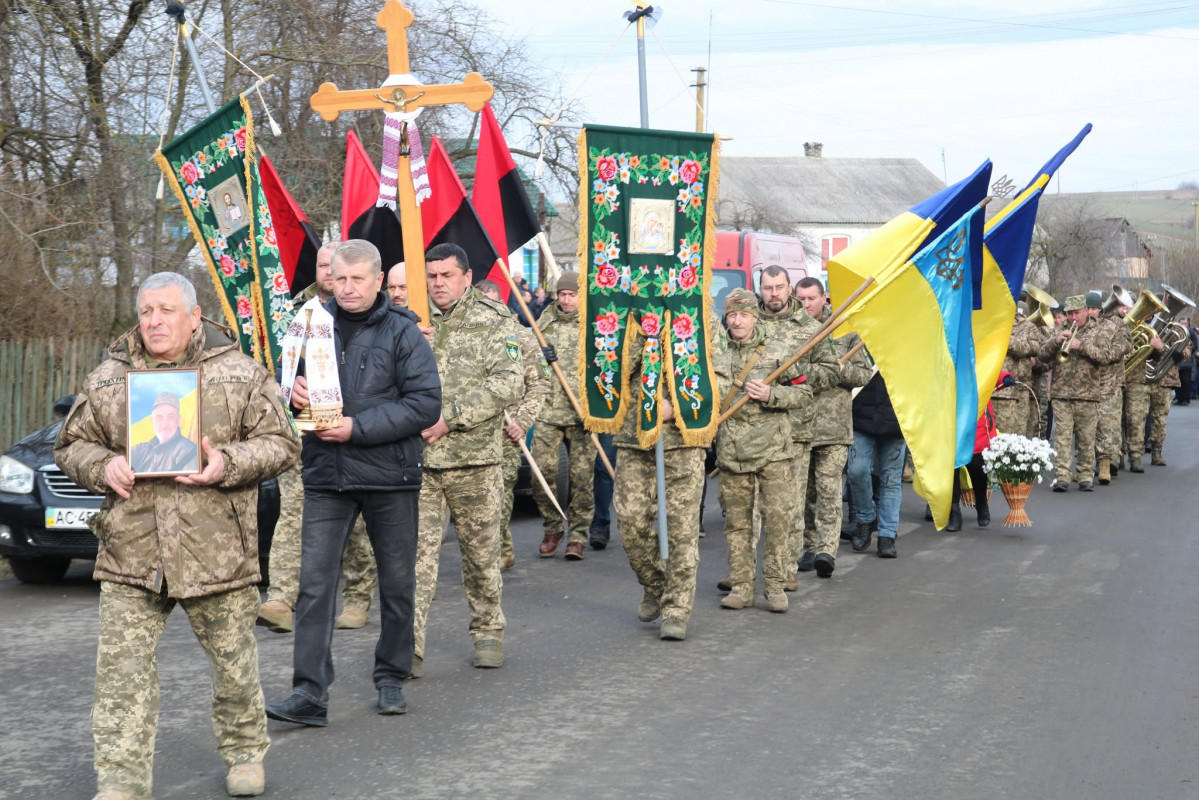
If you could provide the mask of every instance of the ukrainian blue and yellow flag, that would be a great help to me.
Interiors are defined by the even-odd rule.
[[[892,404],[917,469],[917,491],[929,502],[938,529],[947,524],[955,469],[972,458],[978,405],[972,319],[975,280],[981,271],[982,219],[980,204],[987,194],[991,165],[988,160],[968,178],[927,199],[829,261],[829,284],[836,305],[870,276],[876,283],[849,308],[843,329],[857,331],[885,379]]]
[[[1023,283],[1041,195],[1053,174],[1091,131],[1092,125],[1088,123],[1073,140],[1055,154],[1041,169],[1034,180],[986,224],[983,242],[982,274],[980,283],[981,307],[975,309],[973,320],[979,404],[978,413],[982,413],[989,401],[1006,355],[1014,320],[1016,305]]]

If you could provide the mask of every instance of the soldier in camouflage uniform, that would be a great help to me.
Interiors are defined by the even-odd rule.
[[[838,370],[838,384],[816,392],[809,430],[810,442],[806,500],[803,515],[803,551],[798,563],[800,571],[814,568],[818,577],[827,578],[833,573],[840,540],[844,487],[843,475],[847,462],[849,448],[853,443],[852,408],[852,389],[864,386],[872,376],[871,366],[861,349],[843,365],[839,362],[861,341],[855,332],[833,340]],[[810,315],[815,314],[823,321],[829,316],[824,285],[817,278],[805,277],[796,284],[796,296]]]
[[[750,400],[719,427],[717,441],[717,463],[720,470],[720,500],[726,514],[725,528],[730,572],[730,593],[720,601],[724,609],[743,609],[753,606],[759,528],[753,524],[755,499],[760,498],[765,537],[763,561],[764,595],[769,611],[783,613],[789,606],[783,587],[793,570],[789,541],[794,513],[794,459],[788,409],[813,402],[813,395],[799,367],[794,366],[770,384],[764,381],[793,354],[785,340],[770,338],[758,319],[758,301],[751,291],[735,288],[725,299],[724,314],[728,330],[728,371],[733,383],[721,385],[722,414],[743,391]]]
[[[815,318],[811,317],[800,300],[792,296],[788,273],[780,266],[772,265],[763,269],[760,280],[760,320],[769,336],[785,342],[793,354],[803,346],[820,327]],[[789,412],[791,417],[790,429],[795,455],[795,498],[807,498],[811,449],[814,432],[814,404],[802,404]],[[809,388],[816,393],[835,387],[840,381],[834,346],[826,339],[805,356],[798,364]],[[789,541],[792,556],[789,563],[796,563],[803,549],[805,533],[805,520],[803,507],[797,503],[793,516]],[[799,587],[794,573],[790,573],[785,587],[786,591],[794,591]]]
[[[1191,353],[1189,340],[1184,349],[1173,356],[1170,368],[1155,382],[1149,382],[1146,375],[1147,367],[1142,366],[1127,376],[1124,402],[1125,434],[1130,460],[1130,471],[1138,473],[1143,472],[1143,454],[1145,450],[1145,420],[1150,419],[1150,431],[1151,463],[1156,466],[1166,466],[1163,450],[1166,433],[1166,423],[1171,404],[1170,399],[1173,389],[1181,384],[1178,374],[1177,363]],[[1147,361],[1151,363],[1159,361],[1165,346],[1159,337],[1155,336],[1149,341],[1154,352]]]
[[[550,395],[539,416],[533,435],[532,454],[548,479],[557,474],[560,446],[565,442],[569,463],[569,502],[565,509],[569,519],[569,535],[565,555],[566,559],[581,560],[588,537],[588,530],[594,514],[594,464],[597,451],[558,381],[553,380],[550,387]],[[578,275],[572,271],[561,274],[557,284],[558,299],[545,309],[538,322],[541,332],[567,379],[579,386],[579,347],[580,325],[577,307]],[[561,540],[566,533],[562,519],[538,483],[534,484],[533,492],[544,520],[542,541],[539,547],[540,556],[546,558],[554,556]]]
[[[1040,357],[1054,362],[1051,384],[1054,420],[1054,448],[1057,452],[1053,490],[1058,493],[1068,491],[1071,479],[1070,464],[1077,443],[1076,469],[1080,491],[1091,492],[1095,455],[1095,435],[1098,419],[1099,395],[1099,367],[1116,361],[1119,343],[1101,335],[1099,328],[1089,319],[1083,294],[1067,298],[1065,309],[1072,326],[1059,331],[1055,336],[1046,338],[1039,352]],[[1068,340],[1068,356],[1065,360],[1057,360],[1058,352]]]
[[[229,767],[225,788],[234,796],[258,795],[264,790],[263,758],[269,746],[253,628],[258,602],[257,485],[296,463],[301,444],[281,403],[278,385],[267,371],[239,351],[234,331],[201,317],[193,285],[180,275],[160,272],[144,280],[137,295],[139,326],[124,334],[108,348],[108,358],[90,374],[60,432],[55,449],[56,462],[75,482],[106,498],[93,526],[99,541],[94,577],[101,581],[100,628],[92,718],[99,797],[150,797],[159,697],[156,646],[174,605],[182,605],[196,636],[209,658],[212,676],[212,722],[222,759]],[[127,462],[126,373],[132,369],[200,367],[203,471],[180,478],[135,478]]]
[[[291,632],[294,627],[293,613],[298,595],[301,554],[301,528],[304,493],[300,464],[279,475],[280,513],[271,542],[268,569],[270,582],[267,599],[259,609],[257,623],[275,632]],[[376,582],[376,574],[374,558],[362,519],[358,517],[351,532],[342,561],[344,611],[335,624],[340,628],[362,628],[365,624]],[[293,306],[298,309],[316,296],[323,305],[333,297],[332,258],[338,243],[332,242],[324,244],[317,252],[316,281],[293,298]]]
[[[999,432],[1033,436],[1038,435],[1030,424],[1034,414],[1030,414],[1029,407],[1032,403],[1027,386],[1031,387],[1034,383],[1034,364],[1043,339],[1040,329],[1021,313],[1017,313],[1012,330],[1006,357],[1002,369],[1010,373],[1021,385],[997,388],[992,396],[996,425]]]
[[[613,438],[619,452],[615,468],[614,502],[621,539],[631,566],[644,590],[637,618],[646,623],[662,618],[659,635],[664,640],[685,640],[694,601],[698,563],[699,515],[697,511],[703,495],[705,454],[709,441],[695,446],[686,445],[673,418],[673,408],[665,391],[659,404],[666,487],[667,534],[669,557],[665,563],[660,558],[656,526],[658,505],[654,446],[641,447],[637,434],[637,410],[641,402],[641,358],[631,358],[628,391],[623,399],[629,409],[622,428]],[[718,318],[710,314],[708,322],[711,361],[719,379],[727,370],[724,334]],[[626,352],[641,354],[647,337],[636,322],[630,320]]]
[[[1120,354],[1118,359],[1100,368],[1100,400],[1097,436],[1098,482],[1102,485],[1108,485],[1117,472],[1123,453],[1123,427],[1124,359],[1132,348],[1130,332],[1123,320],[1130,307],[1125,305],[1117,305],[1110,312],[1102,313],[1102,298],[1099,292],[1087,292],[1088,313],[1094,318],[1102,340],[1112,342],[1113,352]]]
[[[435,588],[446,511],[452,516],[462,557],[462,580],[471,612],[469,630],[475,648],[475,667],[496,669],[503,664],[502,641],[506,622],[501,607],[500,529],[503,485],[502,463],[504,450],[503,411],[520,400],[525,383],[517,322],[509,310],[472,288],[466,253],[453,244],[436,245],[425,257],[433,326],[426,332],[432,342],[443,391],[442,418],[424,434],[426,447],[424,480],[420,494],[416,601],[414,674],[423,670],[427,616]]]
[[[522,455],[518,441],[525,438],[527,430],[532,426],[550,390],[549,370],[536,339],[531,331],[521,326],[517,331],[521,347],[523,367],[523,396],[519,402],[506,411],[513,421],[504,423],[505,436],[503,463],[503,482],[501,536],[501,570],[507,570],[516,564],[510,523],[513,507],[515,486],[518,478]],[[494,301],[502,303],[502,296],[497,284],[488,279],[475,283],[475,288]]]

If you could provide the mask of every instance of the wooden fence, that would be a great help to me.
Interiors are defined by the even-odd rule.
[[[25,436],[54,421],[53,404],[59,397],[79,392],[88,373],[102,360],[107,342],[100,339],[53,338],[44,340],[0,341],[0,454]]]

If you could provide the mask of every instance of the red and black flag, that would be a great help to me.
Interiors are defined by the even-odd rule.
[[[342,215],[342,240],[363,239],[378,247],[384,272],[395,264],[404,260],[401,224],[395,208],[380,203],[380,176],[356,134],[352,130],[347,133],[347,148],[343,187]]]
[[[489,103],[484,106],[481,116],[482,123],[476,160],[475,176],[471,200],[490,238],[502,252],[506,262],[511,253],[519,249],[541,232],[537,218],[494,113]],[[505,282],[502,287],[507,298],[507,288]]]
[[[458,245],[466,251],[475,282],[487,278],[498,284],[503,295],[507,296],[507,281],[502,268],[496,264],[499,255],[468,196],[464,186],[439,139],[433,137],[428,158],[428,175],[433,194],[421,206],[421,217],[426,250],[437,244],[448,242]]]
[[[284,273],[293,296],[314,282],[317,253],[321,245],[320,238],[302,210],[288,191],[268,157],[262,153],[259,163],[261,185],[269,207]]]

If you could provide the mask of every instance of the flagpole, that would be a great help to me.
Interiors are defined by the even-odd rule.
[[[182,37],[196,73],[201,94],[209,114],[215,113],[217,109],[214,99],[208,84],[204,70],[199,60],[197,51],[190,33],[190,28],[187,23],[184,3],[180,0],[168,0],[165,13],[174,18],[178,26],[179,33]]]
[[[872,275],[858,287],[830,316],[813,335],[795,354],[762,381],[767,384],[771,384],[830,335],[842,322],[841,317],[849,306],[855,301],[873,284],[875,279]],[[723,423],[741,408],[747,404],[750,398],[744,393],[718,420],[718,425]]]
[[[499,257],[496,262],[507,280],[513,297],[517,300],[518,305],[529,321],[531,330],[542,349],[547,348],[547,342],[539,328],[529,307],[521,295],[519,290],[504,259]],[[558,380],[580,421],[585,421],[585,416],[580,403],[556,360],[548,363]],[[599,441],[597,434],[589,432],[590,438],[601,460],[610,476],[615,480],[615,474],[614,469]]]
[[[665,562],[669,557],[664,456],[664,440],[665,431],[664,426],[660,432],[654,448],[658,513],[657,522],[660,558]],[[635,12],[631,12],[636,21],[637,27],[639,82],[640,124],[641,129],[649,129],[647,77],[644,36],[645,32],[645,16],[651,8],[645,0],[631,0],[639,9]],[[660,382],[658,390],[664,392],[664,382]]]

